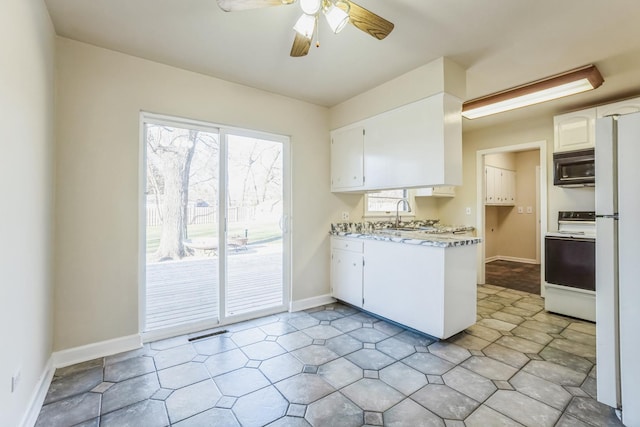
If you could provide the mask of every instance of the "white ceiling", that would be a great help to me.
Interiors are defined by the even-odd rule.
[[[379,41],[349,25],[338,35],[333,35],[325,21],[319,27],[320,49],[312,45],[308,57],[292,58],[289,53],[294,36],[292,27],[301,12],[297,4],[229,13],[220,10],[214,0],[45,0],[58,35],[321,105],[332,106],[439,57],[449,57],[467,69],[467,100],[594,62],[605,79],[604,85],[595,91],[492,117],[465,122],[465,130],[539,114],[556,113],[640,93],[640,0],[356,0],[358,4],[394,23],[396,28],[386,39]]]

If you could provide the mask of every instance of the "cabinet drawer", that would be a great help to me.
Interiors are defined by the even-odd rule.
[[[355,239],[345,239],[333,238],[331,243],[332,249],[337,249],[361,253],[363,252],[363,242]]]

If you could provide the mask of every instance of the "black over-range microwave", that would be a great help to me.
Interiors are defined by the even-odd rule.
[[[570,187],[573,186],[595,186],[595,149],[587,149],[567,152],[553,153],[554,173],[554,185]]]

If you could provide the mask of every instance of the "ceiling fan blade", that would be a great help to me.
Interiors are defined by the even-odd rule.
[[[384,39],[394,28],[394,24],[379,16],[360,6],[355,3],[350,1],[350,9],[349,11],[350,23],[359,29],[380,40]]]
[[[295,38],[291,49],[290,56],[295,57],[300,57],[305,56],[308,54],[311,44],[311,39],[307,38],[295,31]]]
[[[222,10],[227,12],[253,9],[272,6],[286,5],[294,3],[297,0],[217,0],[218,5]]]

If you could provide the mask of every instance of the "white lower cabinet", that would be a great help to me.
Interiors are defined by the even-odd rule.
[[[331,279],[332,293],[335,298],[348,303],[357,307],[362,307],[363,291],[363,242],[352,239],[344,239],[333,237],[331,239]]]
[[[445,248],[369,240],[341,239],[332,237],[332,284],[334,297],[373,313],[438,338],[447,338],[476,323],[476,245],[456,246]],[[338,248],[334,243],[339,240],[352,241],[363,245],[364,268],[359,280],[355,263],[357,253]],[[342,260],[350,259],[350,267],[344,268],[344,261],[337,263],[337,253]]]

